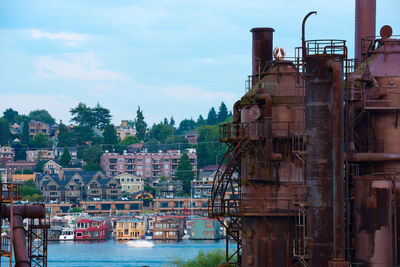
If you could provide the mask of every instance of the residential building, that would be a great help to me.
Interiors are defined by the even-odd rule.
[[[42,150],[38,149],[40,150],[27,150],[26,153],[26,157],[27,161],[33,162],[37,162],[39,160],[43,161],[50,160],[55,160],[54,150]]]
[[[64,151],[64,147],[55,147],[54,149],[54,153],[55,159],[59,160]],[[77,157],[78,149],[75,147],[67,147],[68,150],[70,154],[72,160],[73,159],[77,159]]]
[[[0,168],[0,182],[7,182],[7,169],[5,168]]]
[[[50,134],[49,129],[49,125],[46,123],[33,120],[32,119],[29,123],[29,135],[32,137],[36,135],[37,133],[41,133],[46,135],[49,136]]]
[[[118,180],[106,177],[103,172],[90,171],[81,171],[77,172],[71,171],[64,171],[62,176],[57,173],[49,174],[38,174],[36,183],[38,187],[42,192],[46,201],[57,200],[76,202],[82,199],[119,199],[121,196],[121,186]]]
[[[75,222],[75,240],[103,240],[107,239],[108,227],[104,218],[80,218],[82,219],[77,219]]]
[[[130,144],[132,145],[127,146],[127,152],[130,153],[137,153],[142,151],[144,146],[144,142],[143,141],[139,143]]]
[[[11,134],[16,135],[21,133],[21,126],[19,124],[15,123],[9,126],[11,127],[9,129]]]
[[[202,217],[198,218],[193,218],[187,221],[186,225],[186,229],[187,229],[192,240],[193,239],[202,240],[206,239],[213,240],[219,239],[221,238],[220,233],[220,226],[221,226],[220,222],[216,219],[212,219],[205,217]]]
[[[128,124],[128,120],[122,120],[121,123],[121,125],[115,127],[116,131],[118,137],[122,140],[129,136],[134,136],[136,135],[136,131],[134,127]]]
[[[133,219],[124,219],[116,220],[115,223],[115,234],[116,232],[115,239],[118,240],[132,240],[139,239],[145,236],[145,222],[146,221],[135,218]]]
[[[18,181],[21,182],[29,181],[30,180],[34,182],[36,181],[36,174],[12,174],[11,181],[14,182]]]
[[[21,172],[28,170],[34,171],[36,164],[35,162],[26,161],[22,161],[23,160],[19,161],[11,162],[7,162],[5,163],[5,167],[7,170],[7,177],[11,179],[11,175],[15,173],[17,170]]]
[[[59,129],[59,125],[58,124],[54,124],[54,125],[49,126],[49,134],[51,137],[55,137],[58,138]]]
[[[165,152],[153,153],[140,152],[138,153],[124,153],[121,155],[117,153],[111,153],[106,151],[101,157],[100,162],[102,168],[106,173],[107,176],[115,176],[124,173],[135,175],[139,177],[143,177],[145,181],[152,178],[164,176],[168,178],[172,178],[175,177],[176,172],[182,153],[178,150],[169,150]],[[197,155],[195,149],[188,149],[187,153],[194,172],[197,172]]]
[[[163,198],[173,198],[183,194],[183,183],[179,181],[164,181],[162,182],[158,182],[153,185],[156,190],[156,197]]]
[[[90,215],[100,215],[121,214],[128,214],[137,213],[141,212],[143,205],[143,200],[92,200],[90,201],[80,201],[80,205],[83,212],[87,213]]]
[[[181,240],[183,235],[184,227],[184,218],[170,217],[166,218],[161,218],[161,219],[154,222],[153,236],[153,240]]]
[[[207,166],[203,166],[205,167],[199,169],[199,171],[198,175],[196,179],[191,181],[191,185],[192,195],[193,198],[211,198],[211,194],[214,178],[217,173],[222,174],[220,169],[218,171],[219,165],[209,165]],[[222,172],[225,168],[226,167],[222,167]]]
[[[0,146],[0,165],[3,166],[4,166],[6,162],[12,162],[14,158],[15,154],[15,153],[12,147],[4,146]]]
[[[135,194],[136,193],[144,190],[144,183],[143,178],[132,175],[130,174],[124,173],[113,177],[118,180],[120,180],[119,181],[121,185],[121,191],[123,192],[127,192],[131,194]]]
[[[51,174],[56,173],[58,174],[62,168],[63,167],[54,161],[52,160],[48,160],[43,166],[43,172],[47,174]]]
[[[56,216],[54,215],[62,216],[67,215],[70,210],[76,205],[71,203],[67,203],[63,202],[64,203],[46,203],[45,206],[46,214],[50,214],[50,216]]]
[[[193,213],[198,215],[202,215],[208,213],[208,199],[204,198],[203,199],[181,198],[172,198],[174,199],[166,198],[154,198],[153,201],[153,210],[156,212],[164,212],[178,214],[189,214]]]
[[[197,138],[199,137],[199,133],[195,130],[196,131],[193,131],[183,134],[183,136],[190,144],[194,144],[197,143]]]

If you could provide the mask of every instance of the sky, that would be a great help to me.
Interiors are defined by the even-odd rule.
[[[289,56],[293,56],[295,47],[300,45],[302,19],[311,10],[319,12],[308,19],[306,39],[345,39],[349,48],[349,55],[353,56],[354,36],[354,0],[265,0],[261,1],[217,0],[188,1],[180,0],[90,0],[11,0],[0,0],[0,115],[6,108],[12,108],[25,115],[36,109],[46,109],[58,120],[69,123],[71,118],[69,110],[81,102],[93,107],[97,103],[111,110],[112,122],[119,125],[122,119],[134,119],[139,105],[143,112],[146,120],[150,126],[172,116],[178,122],[185,118],[197,119],[200,113],[206,118],[209,110],[213,105],[217,110],[222,100],[231,111],[234,102],[245,93],[245,81],[251,72],[251,34],[249,30],[254,27],[274,27],[274,47],[283,47]],[[391,25],[395,34],[400,34],[400,0],[377,0],[377,34],[382,25]]]

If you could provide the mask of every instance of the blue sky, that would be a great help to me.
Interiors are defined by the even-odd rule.
[[[119,124],[121,119],[134,119],[139,104],[144,112],[145,119],[150,125],[173,115],[176,121],[192,117],[196,119],[199,114],[206,116],[211,106],[218,107],[222,100],[231,108],[235,100],[244,93],[244,82],[251,71],[251,35],[249,30],[254,27],[271,27],[275,29],[274,46],[284,47],[289,56],[293,55],[294,47],[300,44],[301,22],[305,14],[312,10],[318,11],[318,15],[310,17],[307,27],[307,39],[318,39],[327,38],[348,40],[349,54],[353,56],[354,36],[354,0],[338,0],[334,1],[318,0],[242,1],[236,0],[224,1],[216,0],[188,1],[178,0],[152,1],[58,0],[18,1],[0,0],[0,113],[10,107],[24,114],[35,109],[46,109],[58,120],[62,119],[64,123],[69,122],[70,116],[69,110],[81,101],[93,107],[97,102],[111,110],[114,124]],[[384,24],[392,25],[395,34],[400,34],[400,0],[377,0],[377,33]]]

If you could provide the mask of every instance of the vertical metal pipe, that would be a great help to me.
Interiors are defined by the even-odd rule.
[[[362,60],[362,53],[366,52],[367,47],[362,47],[362,39],[367,37],[371,37],[375,36],[376,28],[376,0],[356,0],[355,7],[355,59],[357,60],[356,64],[360,64]]]
[[[273,36],[274,28],[251,28],[252,36],[252,74],[254,78],[259,72],[259,69],[263,69],[267,62],[272,60],[273,44]],[[255,80],[253,77],[253,85]]]
[[[345,248],[344,209],[344,132],[343,97],[343,67],[342,62],[337,62],[330,60],[327,65],[332,69],[333,78],[333,169],[334,167],[333,176],[333,212],[334,226],[333,230],[334,240],[333,239],[334,255],[335,259],[345,259]]]

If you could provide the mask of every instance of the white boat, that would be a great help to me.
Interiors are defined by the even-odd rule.
[[[144,248],[150,248],[154,246],[154,243],[152,241],[142,240],[134,240],[136,241],[131,241],[127,242],[127,244],[129,247]]]
[[[74,239],[74,229],[72,228],[64,228],[62,231],[61,235],[59,236],[59,240],[62,241],[73,241]]]

